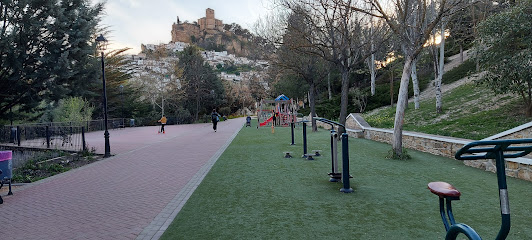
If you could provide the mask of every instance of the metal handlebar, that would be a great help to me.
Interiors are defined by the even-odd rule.
[[[346,129],[344,125],[335,121],[334,121],[327,119],[318,117],[314,117],[312,118],[318,121],[322,121],[323,122],[331,125],[331,127],[334,127],[334,125],[341,126],[344,130],[345,133],[345,129]]]
[[[501,215],[502,220],[500,229],[496,239],[505,239],[510,231],[510,212],[506,180],[505,158],[515,158],[524,156],[532,152],[532,139],[512,139],[510,140],[501,140],[479,141],[473,142],[466,145],[455,154],[455,158],[459,160],[495,159],[496,161],[497,177],[498,181]],[[520,146],[510,146],[520,144]],[[480,146],[489,146],[487,147],[478,147]],[[521,144],[529,144],[524,146]]]
[[[532,145],[528,146],[510,146],[516,144],[532,144],[532,139],[513,139],[511,140],[502,140],[480,141],[473,142],[468,144],[461,149],[456,153],[455,158],[459,160],[467,160],[490,159],[497,159],[497,152],[502,152],[502,158],[515,158],[524,156],[532,152]],[[474,148],[479,146],[491,146],[493,147]],[[510,154],[504,152],[518,152]],[[465,154],[475,154],[473,155],[463,155]],[[479,154],[477,153],[486,153],[484,154]]]

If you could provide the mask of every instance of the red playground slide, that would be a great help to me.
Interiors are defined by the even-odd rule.
[[[259,124],[260,127],[262,127],[268,124],[268,123],[272,121],[273,116],[269,118],[265,121]]]

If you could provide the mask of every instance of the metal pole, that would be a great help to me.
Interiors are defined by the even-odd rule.
[[[304,152],[303,157],[306,158],[307,152],[307,141],[306,126],[306,122],[303,122],[303,150]]]
[[[334,126],[332,126],[331,133],[331,165],[332,171],[330,175],[331,178],[328,180],[331,182],[339,182],[341,178],[341,174],[338,171],[337,149],[338,138],[338,134],[336,132],[334,128]]]
[[[107,124],[108,119],[107,112],[107,106],[106,85],[105,75],[104,58],[104,54],[102,50],[101,55],[102,74],[103,88],[103,93],[104,121],[104,125],[105,129],[104,133],[105,145],[105,152],[104,157],[110,157],[110,151],[109,134]]]
[[[291,125],[291,145],[295,145],[294,140],[294,126],[295,128],[294,123],[292,120]]]
[[[85,132],[85,127],[83,127],[81,128],[82,134],[82,149],[85,153],[86,149],[86,145]]]
[[[348,134],[344,132],[342,135],[342,159],[343,163],[342,170],[342,174],[343,188],[340,189],[340,191],[345,193],[349,193],[353,192],[353,190],[350,186],[349,163],[348,142]]]
[[[46,138],[47,148],[50,148],[50,135],[49,126],[46,126],[45,128],[46,134]]]
[[[21,146],[21,141],[20,137],[21,139],[21,134],[20,130],[21,130],[20,126],[17,126],[17,134],[16,132],[18,146]]]
[[[502,221],[501,223],[501,227],[497,236],[496,239],[506,239],[507,235],[509,234],[511,222],[510,217],[510,210],[507,189],[506,175],[505,168],[504,154],[503,150],[499,149],[499,150],[495,152],[495,156],[496,164],[499,193],[501,212],[501,217]]]
[[[120,116],[122,119],[122,128],[125,128],[124,121],[124,107],[123,96],[123,92],[124,86],[121,84],[119,87],[120,92],[121,104],[121,112]]]

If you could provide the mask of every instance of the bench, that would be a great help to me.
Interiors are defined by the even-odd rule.
[[[125,128],[125,124],[123,122],[119,122],[113,121],[113,127],[114,129],[119,128],[119,129],[124,128]]]

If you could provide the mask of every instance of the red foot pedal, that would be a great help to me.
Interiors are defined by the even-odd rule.
[[[428,189],[433,193],[439,196],[440,197],[460,197],[461,194],[455,187],[448,183],[444,182],[430,182],[428,185]]]

